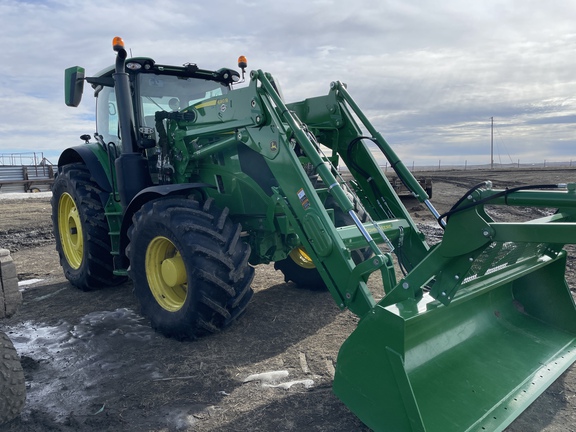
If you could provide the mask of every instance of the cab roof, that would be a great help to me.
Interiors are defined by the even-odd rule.
[[[182,66],[165,65],[157,64],[152,58],[144,57],[134,57],[126,60],[125,65],[127,73],[133,75],[143,73],[153,73],[163,75],[174,75],[189,78],[195,78],[216,81],[225,85],[229,85],[236,81],[240,74],[234,70],[226,68],[222,68],[216,71],[201,69],[194,63],[187,63]],[[92,87],[103,86],[114,87],[113,75],[116,68],[112,65],[97,73],[94,77],[86,77],[86,81],[92,85]]]

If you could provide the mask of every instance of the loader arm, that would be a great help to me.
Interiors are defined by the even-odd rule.
[[[193,120],[180,117],[169,120],[168,136],[175,137],[171,145],[178,153],[179,162],[175,164],[176,176],[182,182],[198,172],[205,176],[212,169],[216,178],[221,172],[205,161],[236,146],[247,147],[263,159],[272,182],[259,181],[258,199],[268,199],[266,214],[277,219],[286,219],[289,226],[284,235],[295,234],[299,245],[305,248],[339,307],[348,308],[360,317],[366,315],[376,304],[366,284],[371,273],[380,271],[386,284],[384,290],[391,290],[396,284],[392,250],[408,271],[425,257],[429,248],[420,232],[378,166],[349,108],[351,99],[340,84],[334,84],[328,96],[293,105],[286,105],[278,94],[272,77],[261,71],[252,71],[250,86],[230,92],[225,100],[207,101],[184,110]],[[331,158],[321,153],[321,144],[350,165],[357,179],[349,187],[329,162]],[[349,215],[355,225],[336,228],[325,203],[325,195],[330,195],[341,211]],[[355,192],[372,220],[365,224],[357,217],[349,195]],[[352,248],[369,248],[373,254],[371,258],[356,264],[350,255]],[[324,187],[318,190],[303,167],[303,160],[313,167],[313,174],[319,176]],[[425,201],[428,197],[409,172],[400,171],[408,183],[414,186]],[[388,148],[396,167],[404,166]],[[230,200],[229,206],[234,214],[238,200]],[[244,218],[245,228],[251,223],[244,212],[237,217]],[[363,115],[364,128],[375,130]],[[250,179],[237,179],[235,183],[250,183]],[[380,135],[368,139],[384,142]],[[300,111],[308,124],[297,115]],[[272,213],[268,210],[275,207],[279,209]],[[204,144],[202,140],[209,137],[210,141]],[[291,251],[286,245],[285,256]],[[355,166],[363,166],[359,172]]]

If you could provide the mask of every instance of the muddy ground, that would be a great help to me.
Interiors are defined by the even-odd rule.
[[[52,431],[362,431],[369,430],[332,394],[331,386],[338,348],[355,327],[357,320],[351,313],[339,310],[328,293],[301,290],[283,282],[283,277],[270,266],[258,266],[253,286],[255,294],[247,312],[237,324],[223,333],[191,342],[177,342],[154,333],[140,316],[130,283],[93,292],[81,292],[67,283],[60,270],[51,230],[49,197],[23,200],[0,200],[0,246],[11,250],[21,280],[42,279],[30,285],[22,285],[24,302],[19,312],[12,318],[1,323],[21,355],[27,383],[27,404],[21,416],[0,430],[13,432]],[[425,173],[434,178],[433,202],[441,212],[446,210],[471,186],[484,180],[493,180],[495,187],[576,181],[576,170],[462,171]],[[576,431],[576,366],[572,366],[506,430],[517,432],[543,431],[556,432]],[[440,232],[425,208],[409,197],[405,203],[415,219],[435,243]],[[509,220],[513,217],[541,217],[547,210],[499,209],[493,212],[494,217]],[[289,375],[263,382],[242,383],[250,374],[287,371]],[[574,258],[569,258],[568,274],[569,285],[576,287]]]

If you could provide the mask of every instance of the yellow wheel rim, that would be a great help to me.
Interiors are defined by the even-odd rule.
[[[68,264],[74,269],[79,269],[83,259],[83,235],[81,222],[77,206],[71,195],[67,193],[63,193],[59,199],[58,210],[58,229],[63,252]]]
[[[167,237],[159,236],[153,239],[149,244],[146,251],[145,260],[145,269],[148,282],[151,291],[158,304],[164,309],[171,312],[177,311],[183,306],[186,299],[187,291],[187,275],[183,259],[180,253],[173,243]]]
[[[299,246],[291,251],[289,255],[296,264],[303,268],[308,269],[312,269],[316,268],[311,258],[307,253],[303,246]]]

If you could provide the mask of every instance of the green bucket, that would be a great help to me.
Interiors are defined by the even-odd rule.
[[[576,307],[564,277],[566,256],[563,251],[554,259],[542,259],[509,269],[505,268],[465,284],[449,306],[445,306],[434,300],[427,294],[418,302],[411,300],[385,307],[379,304],[364,318],[340,349],[334,383],[334,392],[363,422],[375,431],[421,431],[434,432],[501,431],[508,425],[576,360]]]

